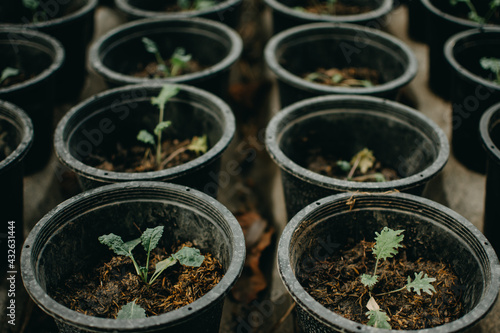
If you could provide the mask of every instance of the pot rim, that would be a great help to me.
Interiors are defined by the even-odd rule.
[[[439,173],[447,162],[450,151],[446,133],[430,119],[421,113],[411,108],[393,101],[371,96],[343,95],[330,95],[310,98],[293,104],[279,111],[270,121],[266,130],[266,147],[271,157],[280,169],[304,181],[327,189],[344,192],[350,191],[354,188],[367,191],[380,192],[390,191],[395,189],[404,190],[418,186],[428,181]],[[336,109],[335,104],[349,101],[354,106],[359,102],[363,111],[377,113],[381,116],[389,117],[386,113],[389,109],[400,113],[390,116],[395,117],[403,115],[408,119],[402,119],[420,125],[419,129],[426,128],[434,133],[438,139],[438,153],[434,161],[422,171],[408,177],[384,182],[360,182],[343,180],[319,174],[299,165],[290,159],[279,147],[282,134],[277,132],[282,123],[288,124],[292,120],[303,114],[313,105],[329,110]],[[348,109],[348,107],[341,105],[340,109]],[[385,110],[379,110],[382,105]]]
[[[10,40],[9,44],[26,44],[25,41],[33,45],[38,45],[44,48],[46,52],[48,49],[53,53],[52,57],[51,64],[40,73],[34,77],[13,85],[4,88],[0,88],[0,98],[5,95],[22,90],[39,83],[45,80],[56,73],[62,66],[65,59],[65,51],[61,43],[53,37],[45,33],[30,29],[4,26],[0,25],[0,35],[7,34],[6,37]]]
[[[354,332],[371,332],[375,333],[392,332],[402,332],[398,330],[391,330],[375,328],[347,319],[324,307],[305,291],[295,276],[290,264],[290,243],[293,236],[300,224],[319,209],[324,209],[324,205],[346,201],[345,206],[348,210],[347,200],[368,198],[383,202],[387,197],[404,202],[409,202],[415,206],[426,210],[431,209],[436,211],[441,215],[449,216],[459,225],[455,228],[461,232],[464,238],[471,238],[476,239],[486,255],[490,269],[488,273],[493,277],[483,292],[483,297],[473,309],[457,320],[432,328],[417,330],[407,330],[403,332],[432,332],[449,333],[461,331],[473,325],[487,314],[497,299],[500,286],[500,265],[494,249],[482,233],[470,222],[462,216],[450,209],[438,203],[415,195],[404,193],[390,193],[386,194],[368,193],[342,193],[326,197],[311,203],[296,214],[288,223],[283,231],[278,244],[278,269],[283,283],[295,302],[301,307],[314,308],[316,311],[307,311],[307,313],[323,324],[339,326],[350,329]],[[384,207],[390,209],[389,205]]]
[[[137,17],[163,17],[163,19],[173,19],[182,18],[195,17],[212,14],[214,13],[228,11],[231,7],[235,7],[240,4],[243,0],[224,0],[220,2],[216,5],[206,9],[202,10],[193,10],[181,12],[162,12],[146,10],[135,7],[129,4],[129,0],[114,0],[115,6],[126,14],[131,15]],[[221,16],[221,21],[223,21],[223,16]]]
[[[416,76],[418,68],[418,62],[413,52],[408,46],[398,39],[384,32],[374,29],[352,24],[342,23],[312,23],[291,28],[281,32],[271,38],[265,47],[264,54],[265,60],[268,66],[278,79],[294,87],[314,93],[329,94],[378,94],[397,89],[406,85]],[[408,63],[403,72],[399,77],[379,85],[372,87],[339,87],[310,82],[290,72],[282,66],[276,56],[276,54],[282,43],[292,40],[298,35],[303,35],[307,33],[313,33],[317,31],[319,32],[326,31],[331,31],[333,36],[337,32],[356,32],[356,35],[362,36],[365,40],[373,38],[383,40],[385,44],[392,44],[391,49],[399,49],[405,56]]]
[[[0,99],[0,116],[5,116],[6,120],[14,126],[18,130],[21,132],[21,140],[17,146],[4,160],[0,161],[0,174],[5,172],[11,168],[16,166],[18,162],[24,158],[32,145],[34,136],[33,124],[29,116],[19,107],[9,102]]]
[[[320,21],[325,22],[336,22],[353,23],[357,21],[363,21],[376,20],[388,14],[393,8],[393,0],[383,0],[379,7],[371,11],[365,13],[352,15],[343,15],[339,16],[331,15],[325,15],[309,13],[297,11],[283,4],[277,0],[264,0],[265,3],[275,11],[290,17],[293,17],[312,22],[316,22]]]
[[[51,19],[46,21],[34,23],[33,22],[25,23],[14,23],[4,24],[0,23],[0,27],[5,26],[13,26],[26,28],[33,29],[42,29],[53,28],[68,22],[79,20],[80,18],[85,16],[96,8],[99,0],[85,0],[86,2],[82,7],[75,11],[67,15],[60,17]]]
[[[466,78],[471,81],[486,87],[493,91],[500,90],[500,85],[494,83],[468,70],[459,63],[455,57],[454,52],[455,47],[462,41],[466,41],[470,38],[478,37],[480,38],[490,34],[497,34],[500,38],[500,27],[482,27],[480,28],[463,31],[452,36],[447,40],[444,46],[444,56],[453,69],[461,76]]]
[[[443,11],[442,11],[433,5],[432,0],[419,0],[427,9],[427,10],[435,15],[440,17],[445,20],[452,23],[461,25],[467,28],[478,28],[482,27],[495,26],[494,24],[483,24],[462,18],[454,16]]]
[[[154,18],[149,18],[133,21],[119,26],[106,33],[91,45],[89,52],[89,62],[91,69],[101,76],[108,80],[117,84],[130,84],[154,82],[173,83],[180,83],[197,80],[205,78],[209,75],[227,70],[231,65],[235,63],[241,54],[243,49],[243,43],[241,38],[235,30],[221,23],[206,19],[197,17],[189,18],[175,18],[167,20],[165,18],[158,17]],[[201,28],[215,30],[219,36],[224,36],[230,43],[230,48],[228,54],[219,62],[205,69],[192,73],[171,77],[155,79],[145,78],[139,78],[112,70],[104,64],[101,55],[104,45],[109,43],[105,50],[114,48],[130,38],[131,35],[142,35],[146,29],[148,31],[155,28],[162,29],[179,23],[186,25],[195,25]]]
[[[479,130],[481,137],[481,142],[483,147],[492,160],[497,164],[500,164],[500,148],[494,142],[490,134],[490,130],[492,126],[492,119],[496,114],[500,115],[500,103],[496,103],[486,110],[482,116],[480,122]]]
[[[109,171],[90,166],[77,159],[70,151],[68,146],[69,142],[66,138],[67,127],[72,126],[71,119],[83,112],[86,115],[94,114],[96,110],[92,108],[92,104],[97,100],[107,98],[111,99],[114,96],[121,96],[123,101],[135,99],[127,93],[140,89],[155,89],[160,91],[163,85],[162,83],[154,82],[155,83],[143,84],[129,85],[105,91],[92,96],[73,107],[66,114],[59,122],[54,133],[54,144],[56,156],[66,166],[78,174],[90,179],[105,182],[110,182],[145,181],[149,180],[164,181],[195,171],[210,163],[220,156],[232,140],[235,132],[235,118],[229,106],[218,97],[201,89],[186,85],[180,84],[172,84],[180,89],[180,91],[186,91],[191,94],[201,97],[206,101],[210,101],[219,110],[222,120],[222,135],[218,142],[214,145],[204,154],[188,162],[177,166],[156,171],[142,172],[121,172]],[[67,135],[69,139],[72,134]]]
[[[21,275],[25,286],[32,299],[47,313],[56,319],[67,321],[82,329],[98,330],[98,332],[136,332],[137,327],[143,328],[149,332],[155,332],[162,325],[166,323],[173,324],[182,323],[198,312],[203,312],[214,302],[226,295],[241,273],[245,258],[245,244],[242,229],[233,214],[224,206],[213,198],[197,190],[184,186],[160,182],[140,181],[107,185],[83,192],[61,203],[45,215],[33,228],[26,239],[21,254]],[[229,229],[229,235],[233,237],[234,241],[229,267],[220,282],[205,295],[186,306],[163,314],[142,319],[119,320],[89,316],[69,309],[54,300],[46,293],[37,280],[32,268],[37,258],[33,258],[31,253],[35,243],[36,238],[40,232],[47,231],[43,228],[50,228],[50,221],[59,216],[64,217],[67,210],[80,205],[89,205],[88,201],[92,199],[99,199],[102,205],[113,201],[114,195],[121,192],[133,194],[139,190],[149,191],[143,195],[150,194],[160,197],[160,191],[174,193],[188,197],[195,197],[206,202],[208,207],[216,210],[227,222]],[[121,198],[122,201],[139,201],[141,192],[127,199]]]

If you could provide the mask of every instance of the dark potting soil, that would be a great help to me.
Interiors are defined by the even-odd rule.
[[[372,294],[382,311],[386,312],[390,319],[389,323],[393,329],[404,330],[415,330],[438,326],[460,318],[464,312],[458,278],[447,264],[427,260],[420,258],[415,261],[411,261],[406,257],[406,253],[403,248],[395,257],[379,262],[377,270],[379,281],[372,290]],[[364,324],[368,322],[366,306],[370,298],[368,290],[359,280],[362,273],[372,274],[375,264],[375,259],[372,253],[373,242],[362,241],[354,245],[353,241],[337,254],[323,261],[316,261],[312,267],[310,261],[304,261],[304,266],[298,271],[297,276],[301,284],[310,295],[327,308],[348,319]],[[377,297],[378,294],[398,289],[406,285],[408,276],[414,279],[414,274],[421,272],[437,279],[432,284],[437,291],[431,295],[422,292],[420,296],[407,290]]]
[[[202,253],[205,257],[204,261],[200,267],[190,267],[177,264],[168,268],[150,285],[145,284],[137,274],[130,258],[123,256],[114,256],[103,261],[86,273],[77,273],[65,280],[64,284],[52,292],[51,296],[57,301],[67,307],[78,312],[93,316],[114,319],[122,306],[135,300],[146,312],[146,316],[153,316],[175,310],[191,303],[204,295],[219,283],[223,276],[223,270],[220,262],[209,253]],[[169,251],[156,248],[151,254],[148,277],[154,273],[156,263],[165,259],[185,246],[194,246],[189,242],[172,247]],[[138,257],[139,262],[145,262],[145,258]]]
[[[0,88],[3,88],[11,86],[16,84],[21,83],[34,77],[40,73],[27,73],[21,70],[19,74],[14,76],[10,76],[0,83]]]
[[[4,120],[0,120],[0,162],[1,162],[11,154],[14,149],[12,148],[16,146],[14,142],[14,139],[11,133],[12,133],[10,129],[12,126]]]
[[[355,87],[368,87],[375,86],[382,83],[379,72],[377,70],[364,67],[357,68],[355,67],[349,67],[347,68],[331,68],[327,69],[323,68],[318,68],[315,72],[309,73],[305,73],[303,76],[306,80],[317,83],[334,86]]]
[[[342,15],[354,15],[366,13],[376,8],[372,6],[361,6],[350,3],[349,4],[350,0],[346,1],[337,1],[331,8],[326,1],[312,0],[307,0],[305,6],[301,7],[307,12],[315,14]]]
[[[196,10],[195,0],[190,0],[190,9],[184,9],[178,5],[178,0],[166,0],[164,1],[149,1],[142,4],[137,4],[136,6],[144,10],[154,11],[175,12],[185,11]],[[215,5],[220,1],[214,1]],[[210,7],[206,7],[205,9]]]
[[[336,164],[339,159],[328,155],[324,156],[316,153],[310,153],[307,162],[307,168],[310,170],[319,174],[338,179],[346,180],[349,173],[349,171],[344,171]],[[373,166],[364,174],[357,168],[350,180],[362,182],[375,182],[376,180],[370,176],[379,173],[383,175],[386,181],[390,181],[400,179],[400,177],[396,171],[396,170],[382,165],[381,161],[376,161]]]
[[[158,63],[154,61],[145,64],[140,62],[134,72],[133,71],[130,75],[141,78],[165,78],[166,76],[164,72],[158,68]],[[200,71],[206,67],[200,65],[196,60],[191,60],[186,63],[186,67],[182,68],[176,76],[178,76],[193,73]],[[168,60],[165,61],[168,62]]]
[[[116,145],[116,149],[111,152],[101,150],[97,150],[96,154],[91,154],[84,159],[85,164],[104,170],[118,172],[144,172],[155,171],[173,167],[189,162],[199,156],[196,152],[186,149],[192,141],[187,139],[182,141],[175,139],[167,139],[162,142],[162,164],[158,167],[155,160],[156,149],[151,146],[138,144],[128,147],[119,142]]]

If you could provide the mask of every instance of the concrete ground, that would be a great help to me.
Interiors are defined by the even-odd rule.
[[[221,332],[274,332],[287,333],[296,332],[293,323],[293,316],[287,315],[291,307],[291,302],[279,279],[273,258],[271,258],[268,287],[260,298],[250,304],[241,305],[231,297],[227,300],[222,323]],[[482,228],[485,182],[485,176],[468,170],[452,157],[440,175],[430,183],[426,196],[447,206],[464,216],[480,229]],[[450,137],[451,131],[451,105],[430,92],[427,86],[428,49],[426,45],[412,41],[406,34],[407,11],[406,7],[400,7],[391,14],[388,31],[408,44],[415,53],[419,63],[419,73],[406,90],[406,97],[412,105],[435,121]],[[54,157],[49,164],[42,172],[25,177],[25,222],[27,231],[48,211],[66,198],[75,191],[67,174],[62,174]],[[235,141],[247,143],[256,149],[257,157],[250,173],[264,185],[253,187],[256,192],[253,196],[257,205],[270,213],[268,219],[276,231],[271,247],[276,247],[276,238],[286,223],[284,205],[278,171],[266,155],[261,142],[245,135],[243,131]],[[20,275],[18,275],[16,300],[19,305],[15,327],[5,325],[3,313],[0,322],[0,332],[43,332],[50,333],[54,332],[49,319],[43,317],[22,290]],[[122,21],[121,17],[107,7],[100,7],[96,14],[96,37]],[[497,302],[493,310],[478,326],[468,331],[470,333],[500,333],[500,301]],[[278,109],[275,83],[272,83],[267,106],[253,120],[257,131],[264,128],[267,121]],[[94,76],[90,74],[82,99],[104,89],[103,83]],[[219,200],[231,209],[235,204],[232,199],[222,191]],[[3,295],[7,286],[3,283],[0,290],[0,308],[3,312],[6,299]],[[237,143],[233,143],[225,158],[226,162],[237,149]],[[65,105],[58,108],[58,118],[71,106]],[[264,22],[269,18],[269,11],[264,11]],[[260,194],[273,193],[271,198]]]

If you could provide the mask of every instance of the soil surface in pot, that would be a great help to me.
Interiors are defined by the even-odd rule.
[[[210,8],[218,4],[221,1],[205,0],[166,0],[164,1],[154,1],[139,5],[136,7],[146,10],[152,11],[175,12],[185,11],[202,10]]]
[[[377,70],[364,67],[357,68],[355,67],[350,67],[346,68],[331,68],[327,69],[323,68],[319,68],[314,72],[305,73],[302,77],[307,80],[316,83],[334,86],[353,87],[371,87],[383,83]]]
[[[128,146],[120,142],[116,143],[116,150],[112,151],[97,150],[95,154],[91,154],[84,159],[85,164],[104,170],[118,172],[144,172],[155,171],[173,167],[186,163],[197,158],[201,154],[186,148],[193,142],[187,139],[182,141],[175,139],[167,139],[162,141],[162,163],[157,167],[155,157],[156,149],[149,145],[139,143]]]
[[[317,14],[336,15],[340,16],[345,15],[355,15],[365,13],[375,9],[375,7],[369,6],[361,6],[350,3],[348,3],[352,0],[336,1],[328,1],[310,0],[306,0],[304,6],[300,6],[294,7],[298,10],[304,11],[310,13]]]
[[[16,84],[21,83],[34,77],[40,73],[28,73],[24,71],[20,71],[19,74],[7,77],[7,78],[0,82],[0,88],[5,88]]]
[[[132,72],[128,74],[140,78],[148,78],[152,79],[157,78],[163,78],[168,77],[165,72],[161,70],[156,61],[152,61],[145,65],[142,62],[138,64],[136,69]],[[180,70],[177,74],[171,76],[178,76],[197,72],[202,70],[207,67],[201,65],[198,61],[194,60],[189,60],[186,64],[186,66],[180,69]],[[170,67],[170,60],[166,60],[168,66]]]
[[[55,300],[73,310],[92,316],[107,318],[115,318],[121,307],[130,302],[134,301],[144,309],[147,316],[153,316],[175,310],[193,302],[204,295],[220,282],[224,273],[220,262],[209,253],[203,253],[205,259],[200,267],[190,267],[177,264],[168,268],[150,285],[145,284],[135,272],[134,266],[130,258],[123,256],[110,256],[85,273],[77,273],[66,280],[64,285],[51,293]],[[167,258],[185,246],[193,247],[193,243],[187,242],[175,246],[169,251],[162,249],[153,250],[150,261],[148,277],[153,275],[156,263]],[[138,262],[145,262],[145,258],[137,257]]]
[[[318,149],[311,149],[308,154],[308,158],[306,162],[306,167],[310,170],[319,174],[334,178],[345,180],[349,180],[363,182],[373,182],[390,181],[400,179],[400,177],[395,169],[385,166],[379,161],[373,160],[372,165],[365,170],[359,166],[359,161],[353,173],[352,170],[357,161],[354,160],[350,162],[342,160],[332,155],[323,153]]]
[[[403,247],[395,257],[379,262],[377,270],[379,281],[371,291],[382,311],[386,312],[390,319],[389,323],[393,329],[404,330],[414,330],[434,327],[460,318],[464,313],[458,277],[453,272],[449,266],[443,263],[430,261],[420,258],[415,261],[411,261],[406,257],[406,252]],[[299,270],[297,276],[301,284],[310,295],[327,308],[351,320],[364,324],[368,322],[366,306],[370,298],[368,290],[360,281],[361,273],[372,274],[375,264],[375,259],[372,253],[373,242],[362,241],[356,244],[352,240],[344,248],[335,255],[323,261],[317,261],[311,266],[311,261],[304,261],[303,268]],[[406,285],[408,276],[414,279],[414,273],[423,272],[436,279],[432,284],[437,291],[431,295],[422,292],[421,295],[405,290],[399,292],[381,296],[376,295],[398,289]]]

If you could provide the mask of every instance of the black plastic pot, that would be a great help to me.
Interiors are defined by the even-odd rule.
[[[316,301],[305,291],[295,276],[298,271],[306,272],[316,260],[322,260],[333,254],[345,244],[348,238],[358,241],[371,238],[385,226],[395,229],[405,229],[404,242],[408,258],[413,261],[420,257],[449,264],[459,279],[464,305],[465,315],[457,320],[432,328],[425,329],[418,332],[440,333],[462,332],[480,321],[492,308],[498,296],[500,285],[500,265],[493,249],[486,239],[469,221],[446,207],[426,199],[402,193],[387,194],[341,194],[324,198],[306,207],[290,220],[282,233],[278,249],[278,268],[283,282],[297,305],[298,322],[305,332],[370,332],[377,333],[402,331],[373,328],[347,319],[329,310]]]
[[[408,12],[408,35],[414,40],[425,43],[426,41],[426,31],[427,13],[425,9],[422,4],[421,0],[407,0]]]
[[[323,95],[338,94],[372,95],[392,99],[396,99],[399,89],[409,83],[417,73],[417,61],[412,51],[404,43],[393,37],[378,30],[347,24],[325,23],[315,23],[286,30],[275,36],[269,41],[265,49],[265,60],[270,69],[275,73],[278,78],[281,107],[306,98]],[[382,83],[372,87],[350,87],[330,86],[305,80],[302,76],[309,72],[314,72],[320,67],[326,68],[365,67],[377,70],[380,74]]]
[[[9,235],[9,226],[14,227],[11,231],[14,231],[15,237],[15,246],[14,253],[8,251],[8,237],[0,237],[0,249],[6,254],[13,255],[17,258],[19,257],[22,244],[24,240],[23,215],[23,173],[24,159],[32,144],[33,140],[33,125],[27,114],[18,107],[10,103],[4,101],[0,101],[0,133],[2,136],[2,141],[7,143],[12,152],[2,160],[0,160],[0,203],[1,229],[0,234],[5,235]],[[3,274],[7,271],[7,260],[3,260],[0,264]],[[13,225],[9,225],[9,221],[13,221]],[[12,271],[16,269],[8,269]]]
[[[22,1],[8,1],[13,3],[0,8],[0,27],[13,26],[34,29],[48,34],[54,37],[61,42],[65,50],[66,54],[65,62],[57,80],[57,99],[65,101],[74,100],[78,97],[83,86],[86,73],[86,54],[87,46],[93,36],[94,26],[94,13],[98,4],[98,0],[62,0],[58,1],[49,1],[41,2],[41,6],[45,11],[49,20],[33,23],[27,19],[31,16],[30,11],[22,6]]]
[[[487,154],[487,164],[486,189],[484,215],[484,226],[483,230],[485,235],[489,240],[496,251],[497,255],[500,255],[500,200],[500,103],[497,103],[485,112],[480,121],[480,133],[483,146]]]
[[[446,99],[450,99],[451,73],[451,69],[444,56],[443,47],[447,40],[453,35],[462,31],[474,28],[479,28],[483,26],[470,20],[456,16],[456,8],[450,5],[450,1],[434,0],[421,0],[422,3],[427,13],[426,20],[427,24],[426,35],[426,40],[429,47],[429,85],[433,92]],[[475,4],[489,5],[489,1],[476,1]]]
[[[209,19],[223,23],[233,28],[237,28],[241,12],[241,8],[242,0],[218,0],[214,6],[210,8],[199,10],[193,10],[178,12],[167,12],[163,10],[165,2],[162,3],[156,0],[114,0],[116,7],[126,14],[129,20],[133,20],[146,18],[161,17],[165,20],[175,20],[181,18],[196,17],[200,17]]]
[[[215,197],[217,193],[221,154],[228,146],[235,132],[235,121],[231,109],[220,99],[209,93],[190,86],[178,85],[180,92],[167,103],[164,120],[170,120],[172,124],[164,135],[169,135],[180,140],[190,139],[195,135],[207,135],[209,148],[206,153],[184,164],[163,170],[139,173],[113,172],[92,167],[84,163],[86,157],[100,149],[113,152],[116,148],[116,141],[136,143],[137,132],[146,128],[151,134],[158,121],[158,108],[150,104],[151,97],[157,96],[162,88],[161,83],[146,85],[133,85],[106,91],[87,99],[70,110],[63,118],[57,126],[54,137],[55,152],[61,163],[76,173],[83,188],[88,189],[107,184],[119,182],[153,180],[171,182],[196,188]]]
[[[48,35],[27,29],[23,29],[0,27],[0,62],[3,66],[0,71],[8,66],[19,69],[23,69],[28,77],[25,81],[5,87],[0,89],[0,98],[15,104],[24,110],[32,120],[35,133],[35,139],[33,143],[33,148],[28,155],[26,163],[26,172],[31,173],[44,167],[50,156],[53,130],[53,110],[55,103],[55,86],[56,76],[61,67],[65,57],[63,48],[59,42]]]
[[[451,78],[451,99],[453,111],[452,116],[452,142],[453,154],[462,164],[475,171],[484,173],[486,166],[486,156],[479,138],[479,124],[482,114],[491,106],[500,100],[500,85],[493,82],[496,78],[495,74],[482,68],[479,61],[483,57],[500,58],[500,27],[496,28],[486,28],[469,30],[452,36],[447,42],[444,49],[446,59],[452,69]]]
[[[238,34],[232,29],[222,24],[204,19],[192,18],[166,20],[162,18],[156,18],[131,22],[115,29],[106,34],[93,44],[89,54],[90,67],[104,78],[109,86],[114,87],[129,84],[154,82],[171,83],[182,83],[196,86],[214,93],[219,96],[225,97],[228,88],[230,67],[239,57],[242,51],[242,41]],[[131,72],[135,71],[140,63],[146,64],[155,60],[155,56],[147,52],[142,42],[142,37],[148,37],[156,42],[161,53],[166,60],[177,47],[183,47],[190,55],[202,65],[207,67],[198,72],[160,79],[141,78],[133,76]]]
[[[266,146],[272,158],[281,170],[282,180],[287,212],[289,218],[307,205],[322,197],[341,192],[383,192],[396,190],[420,195],[428,181],[439,173],[446,163],[449,155],[449,146],[444,132],[428,118],[415,110],[398,103],[373,97],[361,96],[324,96],[298,102],[282,110],[271,119],[266,131]],[[348,159],[364,148],[369,148],[381,163],[396,170],[401,179],[383,182],[360,182],[337,179],[308,170],[306,162],[312,148],[319,153],[329,153],[340,158]]]
[[[241,228],[233,215],[216,200],[196,190],[176,185],[156,182],[134,182],[110,185],[82,193],[60,204],[40,220],[31,231],[24,244],[21,259],[21,273],[25,287],[33,301],[44,311],[54,318],[61,332],[208,332],[218,333],[224,298],[241,273],[245,257],[245,242]],[[168,246],[177,240],[193,242],[199,250],[211,252],[221,263],[225,273],[221,281],[209,292],[189,305],[167,313],[142,319],[120,320],[93,317],[76,312],[56,302],[49,296],[52,290],[73,273],[88,269],[101,259],[110,250],[105,246],[100,245],[97,239],[100,235],[112,232],[128,239],[139,237],[138,227],[141,231],[160,225],[165,227],[159,246]]]
[[[273,27],[274,35],[284,30],[300,25],[317,22],[342,23],[349,23],[362,25],[373,28],[379,29],[385,27],[385,17],[393,8],[393,0],[378,0],[374,1],[366,0],[359,0],[349,1],[349,3],[369,6],[374,9],[365,13],[353,15],[325,15],[309,13],[294,9],[294,7],[304,5],[306,1],[300,0],[263,0],[272,9]]]

